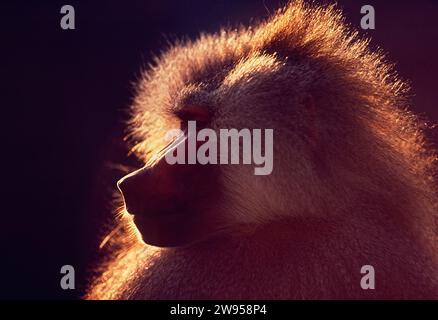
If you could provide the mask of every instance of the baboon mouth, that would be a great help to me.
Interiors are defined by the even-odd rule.
[[[133,216],[137,216],[148,217],[152,219],[161,219],[166,218],[179,217],[185,214],[189,211],[188,205],[178,200],[172,199],[174,200],[162,201],[149,207],[147,203],[143,206],[135,208],[135,206],[131,207],[129,203],[125,203],[126,210],[129,214]]]
[[[167,205],[169,206],[164,205],[160,207],[147,207],[136,209],[130,209],[128,205],[126,208],[128,213],[133,216],[140,216],[144,218],[157,219],[170,219],[180,217],[187,211],[186,206],[179,204],[177,205],[173,204]]]
[[[192,229],[188,227],[195,222],[190,217],[186,217],[184,212],[171,210],[167,211],[160,210],[160,212],[155,212],[152,214],[139,214],[133,215],[134,224],[142,236],[144,242],[150,245],[161,247],[173,247],[189,241],[193,235],[187,231]]]

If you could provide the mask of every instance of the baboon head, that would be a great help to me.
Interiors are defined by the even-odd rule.
[[[139,83],[130,123],[130,138],[133,152],[145,163],[144,167],[123,178],[119,183],[125,202],[127,212],[134,215],[134,222],[146,243],[161,246],[175,246],[184,245],[226,232],[241,232],[271,221],[296,219],[307,216],[326,218],[352,211],[352,204],[376,202],[376,198],[391,193],[394,187],[412,178],[407,176],[426,170],[429,162],[420,152],[419,130],[411,115],[400,111],[405,105],[404,97],[405,87],[383,61],[382,55],[369,51],[368,42],[347,28],[340,13],[333,7],[315,9],[298,1],[280,10],[271,18],[254,26],[220,31],[214,34],[202,34],[197,40],[174,44],[158,58]],[[273,167],[269,175],[254,175],[254,164],[168,164],[164,156],[175,146],[164,138],[169,130],[179,128],[186,133],[187,121],[196,121],[198,128],[210,128],[219,134],[220,129],[273,129]],[[177,138],[178,143],[188,143],[186,136]]]

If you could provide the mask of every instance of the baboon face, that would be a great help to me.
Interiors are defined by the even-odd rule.
[[[256,224],[290,214],[293,207],[300,204],[294,193],[300,194],[306,191],[294,178],[294,166],[303,175],[308,168],[306,154],[307,123],[309,119],[308,87],[311,81],[309,66],[279,55],[262,47],[245,49],[250,43],[250,31],[237,34],[216,35],[185,46],[174,48],[164,55],[161,62],[141,84],[135,105],[131,129],[136,145],[133,150],[144,160],[147,154],[156,158],[143,168],[123,178],[118,184],[123,195],[128,213],[133,214],[135,223],[145,242],[156,246],[174,246],[188,244],[225,231],[238,230],[243,226]],[[188,121],[197,121],[197,128],[209,128],[218,133],[222,129],[250,129],[273,129],[273,169],[268,175],[254,175],[254,164],[189,164],[168,164],[164,157],[169,150],[163,141],[167,131],[179,127],[184,131]],[[240,156],[245,151],[240,143]],[[308,75],[303,80],[302,73]]]
[[[254,175],[254,164],[242,164],[243,148],[240,140],[240,164],[167,164],[165,157],[170,148],[162,150],[159,157],[153,164],[132,173],[122,179],[118,185],[123,194],[127,211],[134,215],[134,221],[145,242],[156,246],[171,246],[187,244],[204,238],[213,234],[236,229],[245,224],[258,223],[272,218],[274,212],[285,212],[289,206],[289,201],[278,199],[279,187],[286,193],[292,184],[286,182],[287,171],[281,170],[282,162],[296,158],[294,150],[278,141],[289,141],[288,146],[293,146],[290,139],[297,140],[291,133],[291,127],[298,118],[296,110],[302,105],[295,90],[286,84],[294,82],[294,75],[289,65],[272,55],[261,54],[247,57],[234,64],[215,86],[204,85],[209,81],[200,79],[196,85],[186,84],[175,98],[170,111],[172,119],[173,127],[179,126],[183,131],[189,121],[196,121],[198,128],[210,128],[219,133],[220,129],[262,129],[273,129],[273,167],[270,175]],[[159,132],[162,136],[148,139],[164,139],[164,130]],[[278,160],[280,153],[283,160]],[[169,124],[167,130],[173,129]],[[204,143],[198,143],[198,147]]]

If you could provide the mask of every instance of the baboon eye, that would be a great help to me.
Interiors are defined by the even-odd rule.
[[[188,106],[175,111],[174,110],[175,115],[180,119],[182,123],[181,124],[182,128],[186,128],[188,120],[189,121],[196,121],[197,125],[202,126],[203,126],[207,125],[211,118],[211,114],[209,109],[207,107],[203,106]]]

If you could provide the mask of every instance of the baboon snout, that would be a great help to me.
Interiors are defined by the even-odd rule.
[[[149,179],[150,172],[147,169],[143,168],[129,174],[121,179],[117,182],[117,186],[122,194],[126,210],[131,214],[138,213],[142,211],[143,202],[145,199],[145,195],[148,191],[148,186],[147,182]]]
[[[127,175],[118,181],[117,185],[123,196],[126,209],[130,214],[137,215],[153,215],[161,213],[171,213],[182,207],[180,199],[184,199],[187,190],[184,186],[185,182],[194,168],[187,165],[169,165],[163,157],[161,160],[152,167],[144,167]]]

